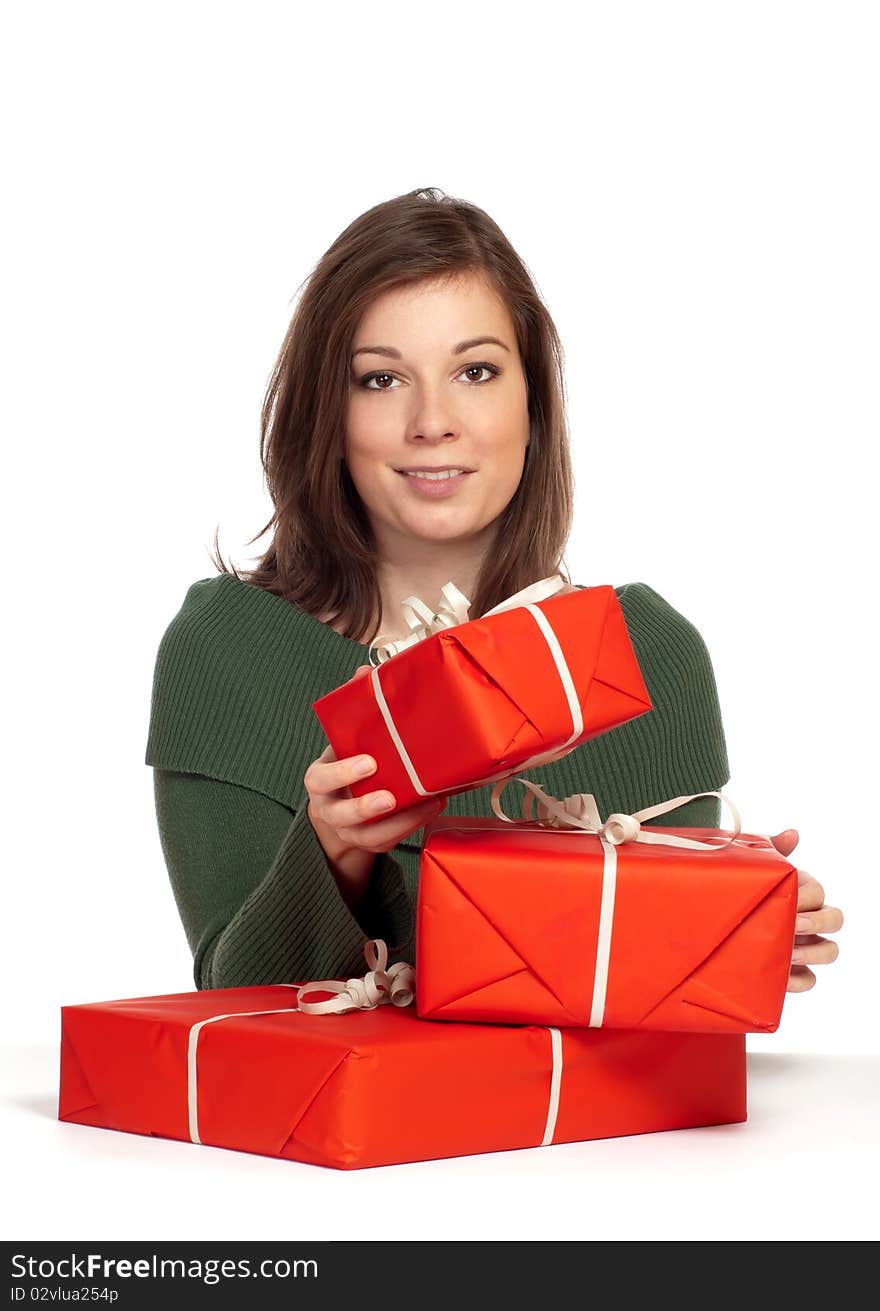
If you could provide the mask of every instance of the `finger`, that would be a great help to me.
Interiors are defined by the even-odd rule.
[[[832,933],[837,931],[843,926],[843,914],[838,908],[830,906],[823,906],[809,914],[797,914],[795,929],[796,934]]]
[[[806,965],[794,965],[791,970],[786,990],[788,992],[804,992],[809,990],[815,985],[816,977]]]
[[[791,959],[793,964],[801,963],[808,964],[828,964],[836,960],[839,955],[839,947],[837,943],[818,936],[813,936],[796,939]]]
[[[798,902],[798,911],[808,911],[817,910],[823,906],[825,898],[825,891],[821,884],[805,871],[798,871],[799,875]],[[800,877],[802,873],[806,876],[802,881]]]
[[[388,820],[400,826],[424,817],[425,813],[446,806],[446,797],[429,797],[415,805],[389,813],[394,810],[396,799],[393,792],[383,789],[365,793],[357,798],[343,792],[322,797],[319,808],[319,817],[326,823],[339,830],[346,829],[349,833],[369,822],[370,831],[375,830],[377,817],[387,816]]]
[[[375,773],[376,765],[375,759],[369,755],[348,757],[339,760],[333,755],[328,758],[326,750],[318,759],[310,764],[304,776],[304,783],[310,794],[323,795],[349,787],[351,783]]]
[[[371,851],[387,851],[417,830],[425,826],[443,810],[446,799],[431,798],[418,805],[399,811],[385,819],[374,820],[367,824],[365,820],[373,818],[371,814],[363,815],[355,814],[351,822],[344,822],[351,817],[352,811],[345,812],[342,823],[338,820],[329,820],[344,841]],[[363,799],[359,798],[353,803],[340,802],[339,805],[355,805]],[[332,814],[332,806],[327,809]]]
[[[369,664],[365,664],[357,666],[357,667],[354,673],[346,682],[350,682],[355,681],[366,673],[369,673],[373,667]]]
[[[771,837],[770,840],[780,853],[787,856],[792,851],[799,841],[799,835],[797,829],[787,829],[776,835]]]

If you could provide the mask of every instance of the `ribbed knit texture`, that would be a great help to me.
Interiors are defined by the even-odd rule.
[[[364,941],[373,936],[387,940],[390,960],[415,960],[414,929],[421,830],[377,859],[365,901],[356,918],[343,899],[306,813],[305,770],[327,745],[311,703],[349,678],[368,660],[368,645],[351,640],[286,601],[225,573],[193,583],[159,643],[145,761],[153,767],[159,835],[174,894],[194,962],[193,975],[197,988],[245,986],[364,974]],[[708,651],[697,629],[649,586],[639,581],[615,589],[654,709],[580,746],[563,758],[528,774],[559,799],[576,792],[593,792],[602,817],[613,811],[629,813],[675,796],[722,788],[729,780],[729,767],[714,675]],[[652,822],[660,825],[717,827],[720,822],[720,801],[704,797]],[[444,815],[491,815],[490,785],[450,797]],[[523,788],[512,782],[508,810],[521,804]]]

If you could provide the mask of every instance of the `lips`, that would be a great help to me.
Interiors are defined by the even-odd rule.
[[[401,470],[397,470],[398,474],[404,479],[411,492],[421,497],[431,499],[438,499],[453,495],[464,483],[470,475],[470,471],[465,471],[442,478],[434,478],[420,477],[414,474],[409,474]]]

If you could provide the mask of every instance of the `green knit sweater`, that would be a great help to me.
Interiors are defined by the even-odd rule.
[[[287,601],[225,573],[193,583],[160,641],[154,673],[146,763],[153,767],[158,830],[173,892],[193,959],[196,988],[221,988],[363,975],[366,938],[382,937],[389,946],[389,961],[414,960],[414,918],[422,828],[376,861],[366,897],[356,917],[344,901],[308,817],[304,773],[328,745],[311,703],[352,676],[357,666],[368,661],[368,645],[349,639]],[[696,628],[648,585],[637,582],[615,588],[653,706],[649,712],[577,747],[561,760],[543,766],[532,776],[555,797],[592,791],[602,814],[634,811],[675,796],[723,788],[730,774],[714,676],[706,646]],[[717,798],[702,798],[651,823],[718,827],[722,813]],[[491,815],[489,785],[449,797],[445,815]]]

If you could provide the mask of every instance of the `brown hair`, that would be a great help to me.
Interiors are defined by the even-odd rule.
[[[260,456],[275,512],[253,542],[274,525],[273,541],[254,569],[240,572],[220,560],[215,530],[213,563],[223,572],[277,594],[311,614],[344,623],[343,635],[358,641],[371,642],[382,621],[374,539],[365,509],[342,458],[350,381],[350,353],[358,323],[374,296],[389,289],[474,272],[484,275],[504,301],[512,317],[527,384],[530,433],[521,480],[497,527],[502,550],[487,552],[471,602],[470,618],[476,618],[511,594],[542,577],[559,572],[573,514],[573,481],[566,416],[562,349],[557,332],[526,267],[496,223],[479,207],[426,187],[375,205],[353,221],[337,238],[311,272],[288,329],[266,391],[262,407]]]

